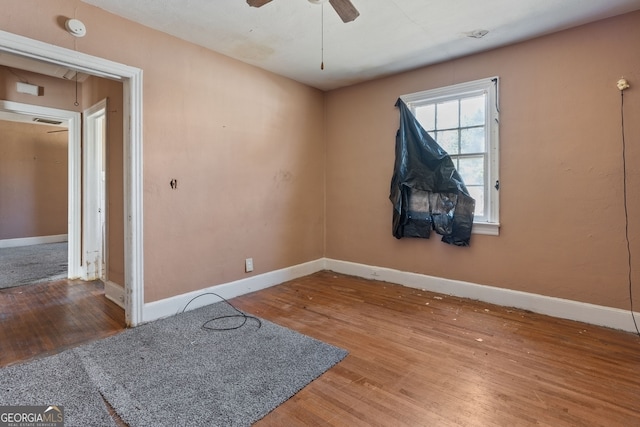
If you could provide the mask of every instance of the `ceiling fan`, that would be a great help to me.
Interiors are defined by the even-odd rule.
[[[358,11],[351,2],[350,0],[328,0],[330,4],[345,23],[350,22],[356,19],[359,15]],[[248,4],[253,7],[260,7],[268,3],[273,0],[247,0]],[[307,0],[314,4],[320,4],[326,2],[327,0]]]

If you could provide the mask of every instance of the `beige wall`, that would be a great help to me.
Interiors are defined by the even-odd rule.
[[[0,15],[0,29],[144,69],[144,251],[145,301],[151,301],[244,277],[244,258],[253,257],[258,274],[316,259],[323,256],[628,309],[620,141],[620,95],[614,84],[621,75],[640,83],[640,59],[631,46],[640,39],[640,13],[631,14],[489,52],[331,92],[321,92],[119,18],[76,0],[10,0],[3,6],[12,13]],[[394,106],[398,95],[495,75],[501,76],[501,236],[473,236],[471,248],[453,247],[433,240],[395,240],[391,234],[391,206],[388,197],[398,113]],[[638,136],[640,132],[638,89],[631,88],[626,96],[631,244],[635,253],[640,253],[638,238],[640,205],[634,195],[640,191]],[[62,30],[63,17],[79,17],[88,27],[88,36],[77,40]],[[170,190],[169,181],[177,178],[178,190]]]
[[[67,132],[57,132],[62,128],[53,126],[0,120],[0,240],[54,235],[67,234],[67,166],[68,162],[67,149]]]
[[[632,88],[625,95],[630,234],[636,272],[640,258],[640,175],[640,58],[635,47],[640,40],[640,13],[634,13],[473,56],[327,93],[327,257],[627,309],[629,305],[622,182],[620,94],[615,84],[622,75],[631,81]],[[448,246],[437,238],[396,240],[391,233],[391,205],[388,199],[390,180],[393,169],[395,134],[400,119],[394,103],[400,95],[496,75],[501,77],[500,171],[501,179],[500,237],[473,235],[470,248]],[[640,295],[637,277],[634,292]]]
[[[22,103],[79,112],[82,110],[82,105],[77,106],[73,104],[76,102],[75,90],[75,82],[27,71],[0,66],[0,99],[5,100]],[[41,96],[35,96],[17,92],[17,82],[26,82],[44,88]],[[78,101],[81,101],[82,93],[82,84],[78,84]],[[0,30],[5,28],[0,24]]]
[[[0,173],[2,180],[0,186],[4,195],[0,196],[0,239],[35,237],[62,234],[67,234],[68,184],[68,132],[46,134],[51,128],[44,128],[40,125],[24,124],[20,125],[7,122],[0,130],[0,137],[3,148]],[[15,102],[80,112],[81,107],[75,106],[75,83],[22,70],[16,70],[0,66],[0,99]],[[27,82],[44,88],[42,96],[17,93],[16,82]],[[47,154],[44,158],[35,154],[31,157],[30,151],[39,151]],[[18,188],[20,194],[29,194],[27,198],[21,200],[15,192]],[[25,139],[30,139],[31,143],[24,145]],[[7,194],[15,194],[10,200]],[[56,141],[53,146],[48,141]]]
[[[319,91],[122,19],[76,0],[9,0],[2,7],[12,12],[0,15],[0,29],[140,68],[144,70],[143,119],[144,252],[145,300],[152,301],[193,290],[246,277],[243,259],[253,256],[256,275],[323,257],[324,200],[323,94]],[[80,39],[70,36],[63,28],[64,17],[77,17],[87,25],[87,35]],[[174,178],[178,180],[178,190],[172,190],[168,184]]]

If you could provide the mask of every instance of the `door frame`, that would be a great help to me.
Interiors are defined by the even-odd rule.
[[[124,204],[125,318],[128,326],[135,326],[143,322],[144,300],[143,224],[142,141],[142,105],[143,73],[141,69],[14,34],[0,30],[0,52],[16,55],[62,66],[91,75],[123,82],[124,132],[123,136]]]
[[[91,280],[100,279],[106,282],[106,270],[104,266],[106,262],[107,251],[105,247],[106,239],[105,227],[106,203],[104,203],[106,195],[105,173],[106,151],[106,127],[103,127],[102,138],[95,138],[97,118],[103,117],[103,123],[106,123],[107,100],[106,98],[84,110],[83,115],[83,198],[83,209],[82,213],[84,226],[82,229],[84,280]]]

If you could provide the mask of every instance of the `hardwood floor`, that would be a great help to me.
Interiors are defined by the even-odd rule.
[[[22,286],[0,290],[0,367],[34,358],[56,353],[79,344],[108,336],[125,329],[124,311],[114,303],[104,298],[104,287],[100,281],[89,282],[65,280]]]
[[[560,426],[640,426],[640,338],[633,334],[443,295],[326,272],[319,273],[234,299],[233,303],[240,309],[350,351],[345,359],[257,423],[258,427],[291,425],[340,426],[522,426],[537,425]]]
[[[389,284],[356,278],[325,271],[233,299],[234,307],[348,350],[346,358],[257,423],[257,427],[288,426],[640,426],[640,338],[633,334]],[[43,290],[32,289],[24,296],[1,293],[0,366],[115,333],[124,326],[123,312],[102,298],[97,301],[94,294],[100,290],[90,284],[83,290],[72,283],[61,284],[57,296],[44,296]],[[93,307],[78,319],[68,300]],[[22,298],[38,300],[42,307],[33,312]]]

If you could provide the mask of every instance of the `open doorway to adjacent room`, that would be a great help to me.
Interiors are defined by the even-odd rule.
[[[47,73],[52,64],[17,56],[22,63],[29,62],[35,69],[16,68],[5,62],[11,54],[2,51],[5,40],[0,40],[0,76],[4,89],[0,90],[0,128],[3,156],[12,166],[2,168],[5,174],[12,174],[0,188],[3,214],[0,226],[0,250],[4,251],[1,262],[9,258],[5,254],[22,252],[24,261],[16,273],[20,278],[1,276],[9,282],[0,292],[4,327],[0,328],[0,338],[7,350],[0,359],[0,366],[62,349],[97,337],[109,335],[137,322],[126,314],[135,301],[125,298],[127,288],[134,288],[139,281],[126,279],[125,250],[136,244],[136,239],[127,238],[132,229],[125,221],[126,197],[130,192],[125,183],[132,180],[123,160],[130,139],[124,130],[126,104],[124,99],[128,88],[127,82],[67,69],[62,77]],[[69,109],[45,107],[61,105],[39,96],[27,98],[11,91],[19,81],[45,88],[56,78],[62,83],[48,92],[71,99]],[[15,132],[32,135],[23,137],[23,146],[12,140]],[[31,280],[29,270],[40,269],[39,277]],[[19,203],[3,203],[8,196]],[[51,259],[55,268],[45,265]]]
[[[68,151],[75,144],[70,141],[69,122],[80,118],[77,112],[50,110],[56,117],[46,114],[37,114],[43,112],[40,107],[32,107],[33,115],[11,111],[20,104],[2,101],[0,105],[0,194],[0,280],[0,290],[42,282],[59,280],[69,277],[68,223],[68,178],[69,174]]]

